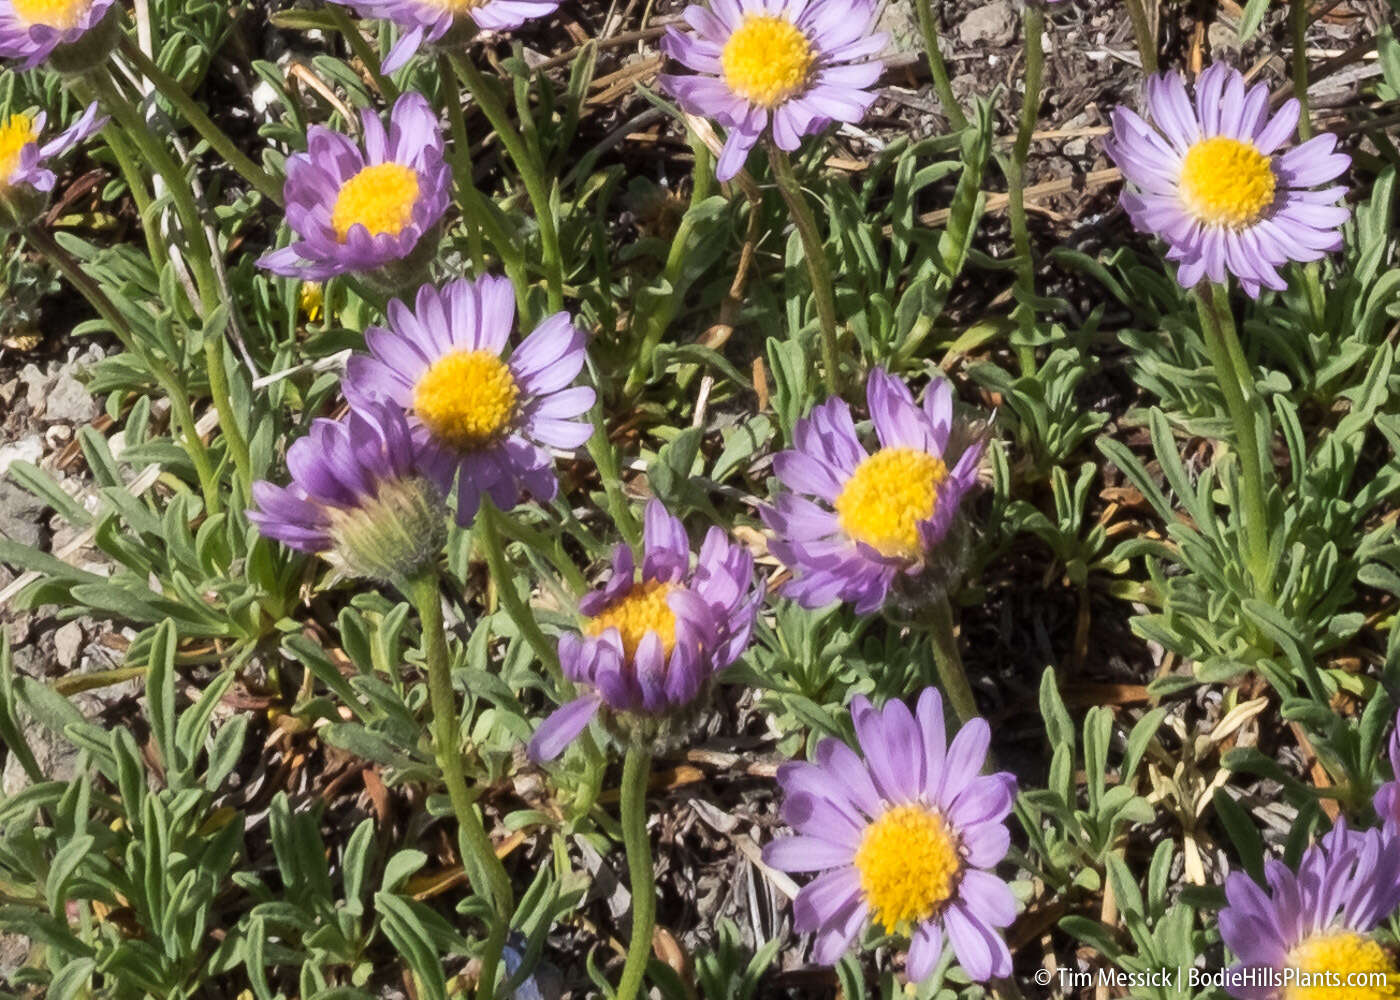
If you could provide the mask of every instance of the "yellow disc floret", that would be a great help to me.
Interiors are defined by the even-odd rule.
[[[885,556],[914,559],[921,554],[922,546],[918,525],[934,514],[938,500],[939,487],[947,479],[947,470],[941,458],[915,448],[884,448],[862,461],[848,480],[834,504],[840,526],[849,537],[869,545]]]
[[[23,113],[11,116],[0,128],[0,186],[4,186],[19,165],[21,152],[24,147],[37,139],[33,119]]]
[[[855,855],[854,863],[863,893],[874,919],[889,932],[925,920],[934,915],[954,895],[962,869],[962,860],[955,840],[939,813],[920,805],[902,805],[889,808],[866,829]]]
[[[445,11],[454,15],[463,15],[483,5],[487,0],[425,0],[425,5],[431,7]]]
[[[50,27],[65,31],[74,28],[92,5],[92,0],[12,0],[12,8],[17,18],[26,25],[38,25]]]
[[[648,581],[635,586],[625,595],[585,622],[584,632],[596,637],[610,628],[616,628],[620,635],[626,659],[632,660],[639,645],[648,632],[655,632],[661,642],[663,654],[669,655],[675,644],[676,618],[666,599],[676,588],[676,584]]]
[[[411,221],[420,190],[418,174],[411,166],[389,162],[365,167],[342,185],[332,210],[332,225],[339,241],[345,242],[352,226],[362,224],[373,237],[384,233],[397,237]]]
[[[429,366],[414,387],[413,412],[436,438],[460,450],[476,450],[499,440],[509,429],[515,414],[520,390],[508,366],[491,352],[458,350],[447,353]]]
[[[1322,933],[1306,939],[1292,950],[1287,958],[1288,976],[1294,981],[1284,986],[1282,1000],[1386,1000],[1400,996],[1400,977],[1391,958],[1376,941],[1355,932],[1342,930]]]
[[[816,59],[816,54],[806,35],[790,21],[778,16],[748,14],[726,42],[721,53],[721,64],[725,82],[735,94],[761,107],[772,108],[805,89]]]
[[[1183,158],[1179,180],[1181,198],[1189,212],[1202,222],[1237,229],[1251,225],[1258,221],[1274,202],[1277,181],[1270,159],[1250,143],[1222,136],[1214,136],[1194,143]]]

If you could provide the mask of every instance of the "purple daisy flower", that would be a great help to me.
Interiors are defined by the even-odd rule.
[[[587,689],[585,694],[555,711],[539,728],[528,746],[531,758],[539,762],[557,757],[603,707],[613,713],[657,719],[681,712],[697,700],[715,674],[732,664],[747,646],[765,589],[753,586],[754,557],[717,527],[710,527],[693,568],[685,526],[653,498],[646,507],[641,580],[636,579],[632,550],[624,543],[616,548],[608,583],[580,599],[579,610],[586,619],[581,634],[567,633],[558,642],[564,676]]]
[[[389,20],[404,31],[384,60],[382,71],[390,74],[405,65],[423,45],[437,43],[454,29],[470,22],[485,30],[502,31],[516,28],[528,21],[549,15],[558,7],[559,0],[331,0],[353,9],[362,17]]]
[[[711,0],[709,7],[689,5],[682,14],[694,32],[693,36],[671,27],[661,42],[662,51],[700,76],[660,75],[659,82],[688,112],[715,119],[729,131],[715,174],[721,182],[731,179],[743,167],[749,152],[771,122],[773,139],[781,150],[797,150],[802,136],[820,131],[833,121],[858,122],[877,96],[868,90],[880,77],[884,65],[873,57],[885,47],[888,35],[873,32],[877,6],[868,0]]]
[[[1104,146],[1129,183],[1120,200],[1138,230],[1159,236],[1169,244],[1168,259],[1179,261],[1178,282],[1189,289],[1205,277],[1219,284],[1232,272],[1251,297],[1257,297],[1262,286],[1283,291],[1287,286],[1277,269],[1290,261],[1314,261],[1343,245],[1339,229],[1349,216],[1348,209],[1335,203],[1347,193],[1345,185],[1312,190],[1341,176],[1351,159],[1335,151],[1337,136],[1323,133],[1278,156],[1275,151],[1294,134],[1301,110],[1297,100],[1289,100],[1271,117],[1268,107],[1269,87],[1262,82],[1246,91],[1243,75],[1220,62],[1203,71],[1196,84],[1194,109],[1180,74],[1168,73],[1148,78],[1147,99],[1152,125],[1127,108],[1113,109],[1113,132]]]
[[[1400,837],[1400,713],[1397,713],[1396,727],[1392,732],[1389,742],[1389,756],[1392,772],[1392,780],[1383,784],[1378,788],[1373,800],[1374,807],[1382,822],[1385,835],[1389,838]]]
[[[362,112],[363,152],[346,136],[317,125],[308,131],[308,151],[288,157],[285,193],[287,223],[301,239],[264,256],[258,265],[279,275],[318,281],[349,272],[369,272],[407,259],[440,221],[449,203],[451,178],[444,156],[444,141],[435,112],[421,94],[410,92],[401,96],[392,109],[388,131],[372,111]],[[437,249],[424,242],[429,253]]]
[[[585,337],[564,311],[548,317],[510,353],[505,351],[514,325],[515,299],[509,279],[485,275],[474,280],[460,279],[439,289],[429,284],[419,288],[415,308],[395,299],[388,307],[389,329],[372,328],[364,334],[370,354],[353,356],[348,363],[343,392],[356,408],[374,399],[387,399],[406,412],[431,474],[445,494],[457,481],[457,522],[466,527],[475,518],[484,492],[501,511],[515,507],[523,490],[543,501],[554,498],[558,488],[549,447],[575,449],[591,437],[592,424],[576,419],[592,406],[596,394],[591,387],[573,385],[585,362]]]
[[[46,60],[57,48],[76,44],[107,16],[116,0],[0,0],[0,58],[20,60],[19,69],[33,69]]]
[[[948,532],[963,497],[973,488],[984,445],[979,441],[965,450],[951,471],[943,461],[953,421],[952,385],[940,378],[927,391],[922,408],[916,406],[907,385],[878,367],[869,374],[866,397],[881,448],[869,454],[858,438],[849,405],[837,397],[819,405],[793,429],[796,448],[774,457],[775,474],[792,491],[779,494],[774,507],[762,509],[763,520],[778,536],[769,549],[796,574],[783,593],[811,609],[839,600],[852,601],[858,614],[866,614],[881,608],[899,574],[917,574]]]
[[[990,870],[1005,856],[1010,838],[1004,820],[1012,808],[1017,785],[1011,773],[983,774],[991,733],[984,719],[971,720],[947,743],[941,695],[932,686],[920,693],[915,714],[897,699],[877,710],[861,695],[852,700],[852,717],[864,760],[841,740],[827,739],[817,747],[816,763],[790,762],[779,768],[778,780],[784,791],[783,818],[797,833],[766,845],[763,861],[784,872],[822,872],[801,890],[793,906],[796,931],[817,934],[812,957],[821,964],[835,964],[868,921],[911,938],[906,971],[913,982],[929,977],[942,953],[945,935],[964,971],[977,982],[1010,974],[1011,957],[1000,930],[1013,922],[1017,909],[1009,886]]]
[[[263,535],[303,552],[337,555],[356,575],[391,580],[402,579],[436,559],[444,537],[442,496],[420,471],[421,455],[402,411],[388,404],[368,403],[342,420],[316,419],[307,435],[288,448],[287,465],[293,480],[287,487],[260,480],[251,488],[257,508],[247,514]]]
[[[1360,987],[1346,994],[1359,1000],[1394,996],[1393,986],[1400,983],[1395,965],[1383,947],[1367,935],[1400,906],[1400,841],[1377,830],[1351,832],[1341,820],[1335,828],[1305,852],[1295,873],[1278,860],[1268,860],[1265,870],[1269,893],[1243,873],[1232,873],[1224,883],[1228,904],[1219,914],[1221,938],[1240,960],[1231,970],[1239,984],[1226,986],[1233,995],[1248,1000],[1270,1000],[1311,994],[1305,977],[1328,973],[1384,973],[1392,985],[1373,992]],[[1280,989],[1285,980],[1294,985]],[[1321,977],[1310,985],[1322,985]]]
[[[46,122],[46,114],[40,110],[36,115],[14,114],[0,129],[0,189],[11,189],[25,185],[41,192],[51,192],[56,180],[54,173],[45,166],[45,162],[67,152],[105,126],[109,118],[97,116],[98,106],[94,103],[89,106],[71,127],[42,145],[38,142]]]

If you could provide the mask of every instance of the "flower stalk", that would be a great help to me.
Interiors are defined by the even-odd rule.
[[[790,211],[801,241],[817,307],[820,327],[820,346],[827,387],[831,395],[840,395],[842,382],[838,359],[839,336],[832,277],[823,242],[815,219],[802,188],[794,173],[787,153],[769,141],[770,161],[780,191]]]
[[[1017,284],[1023,295],[1028,297],[1035,295],[1035,263],[1024,200],[1025,172],[1032,136],[1038,119],[1044,62],[1043,44],[1044,12],[1038,3],[1030,2],[1024,7],[1023,24],[1025,58],[1024,93],[1017,135],[1010,160],[1003,160],[1003,168],[1008,180],[1008,211],[1018,268]],[[1017,305],[1015,314],[1023,341],[1015,346],[1022,375],[1033,375],[1036,367],[1034,349],[1030,342],[1035,322],[1035,309],[1024,301]]]
[[[946,594],[942,594],[929,605],[924,625],[931,645],[940,687],[959,720],[965,724],[980,715],[960,654],[951,606]]]
[[[1156,73],[1158,69],[1156,34],[1147,10],[1148,0],[1125,0],[1125,6],[1131,22],[1140,56],[1143,73],[1148,74]]]
[[[625,760],[621,791],[621,819],[632,899],[632,925],[626,960],[616,996],[618,1000],[636,1000],[642,986],[646,966],[651,954],[656,907],[654,871],[647,829],[646,796],[651,759],[648,751],[635,744],[629,747]]]
[[[479,1000],[493,1000],[497,972],[514,908],[513,891],[508,876],[477,813],[467,786],[461,759],[459,716],[451,681],[450,666],[436,572],[429,569],[405,581],[402,587],[415,607],[421,621],[423,652],[427,667],[435,753],[445,781],[458,826],[459,850],[473,890],[492,901],[493,917],[482,958],[482,967],[476,995]]]
[[[915,8],[926,52],[930,73],[936,94],[953,131],[961,131],[967,127],[968,121],[952,89],[947,67],[940,48],[937,27],[929,0],[915,0]]]
[[[1271,600],[1273,574],[1269,551],[1269,526],[1266,499],[1266,479],[1272,478],[1272,466],[1266,466],[1260,447],[1259,407],[1253,375],[1237,335],[1226,287],[1204,281],[1194,292],[1205,341],[1233,426],[1236,447],[1240,458],[1241,509],[1246,545],[1246,565],[1254,582],[1256,593],[1261,599]]]
[[[474,537],[480,546],[498,595],[508,614],[539,660],[554,677],[561,677],[561,671],[557,651],[541,630],[532,612],[520,598],[514,586],[514,577],[507,565],[498,519],[508,516],[498,510],[488,496],[483,496],[475,524]]]

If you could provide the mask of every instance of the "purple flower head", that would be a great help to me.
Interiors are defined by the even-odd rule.
[[[387,132],[375,113],[363,111],[363,151],[346,136],[317,125],[308,131],[308,151],[288,157],[285,193],[287,223],[300,239],[286,247],[266,254],[258,265],[282,276],[321,281],[340,274],[368,272],[407,260],[444,215],[450,199],[450,171],[444,160],[444,142],[436,114],[421,94],[410,92],[402,95],[393,107]],[[437,247],[424,243],[430,254]]]
[[[56,180],[54,173],[45,166],[46,162],[64,154],[102,128],[109,118],[97,116],[98,107],[95,103],[88,106],[76,122],[65,131],[41,145],[39,141],[47,119],[42,110],[33,116],[22,114],[11,115],[0,128],[0,191],[25,186],[46,193],[52,190]]]
[[[1291,970],[1296,981],[1304,984],[1299,974],[1384,972],[1396,983],[1396,966],[1383,948],[1367,935],[1400,906],[1400,841],[1378,830],[1352,832],[1342,822],[1304,853],[1296,873],[1274,858],[1266,863],[1267,892],[1244,873],[1231,873],[1224,884],[1228,904],[1218,916],[1221,938],[1240,960],[1231,970],[1255,969],[1254,985],[1227,987],[1233,995],[1248,1000],[1291,1000],[1293,993],[1268,985],[1268,980]],[[1374,992],[1359,988],[1346,993],[1360,1000],[1394,996],[1392,988]]]
[[[791,492],[779,493],[774,507],[762,510],[763,519],[778,537],[769,547],[796,575],[783,592],[806,607],[817,608],[838,600],[853,602],[857,613],[866,614],[881,608],[900,574],[918,574],[948,533],[962,499],[974,487],[983,445],[980,441],[967,448],[950,471],[944,459],[953,422],[952,386],[941,377],[928,389],[921,409],[903,382],[878,367],[869,374],[866,397],[880,447],[871,453],[860,443],[848,404],[835,397],[816,407],[794,427],[795,449],[775,455],[774,471]]]
[[[19,69],[26,70],[40,66],[56,49],[75,45],[107,16],[116,0],[0,0],[0,58],[19,60]]]
[[[400,27],[403,33],[386,57],[382,67],[383,73],[392,73],[404,66],[422,46],[439,42],[452,31],[470,22],[485,30],[502,31],[516,28],[528,21],[550,15],[557,7],[560,0],[331,0],[357,11],[360,16],[391,21]]]
[[[659,722],[680,713],[698,701],[713,676],[734,662],[747,646],[764,590],[753,586],[753,557],[717,527],[710,527],[693,568],[685,527],[654,498],[645,508],[644,551],[640,580],[636,576],[632,551],[625,543],[616,548],[608,583],[580,599],[579,609],[585,620],[581,634],[567,633],[559,640],[559,655],[565,676],[586,690],[582,696],[558,709],[539,727],[528,749],[535,761],[557,758],[603,707],[610,714]]]
[[[1250,296],[1257,297],[1262,286],[1281,291],[1288,286],[1277,270],[1290,261],[1316,261],[1342,245],[1339,228],[1349,216],[1348,209],[1335,203],[1347,193],[1345,185],[1314,189],[1341,176],[1351,159],[1335,151],[1337,136],[1323,133],[1282,154],[1276,151],[1294,135],[1301,110],[1297,100],[1289,100],[1270,116],[1268,84],[1260,83],[1246,91],[1243,75],[1219,62],[1203,72],[1196,83],[1194,108],[1180,74],[1168,73],[1148,78],[1147,99],[1152,125],[1125,107],[1112,111],[1113,130],[1104,147],[1128,182],[1120,201],[1138,230],[1158,236],[1170,246],[1166,257],[1179,263],[1178,282],[1189,289],[1204,278],[1222,284],[1233,273]]]
[[[247,514],[263,535],[305,552],[336,555],[354,575],[396,581],[430,564],[440,554],[445,532],[441,493],[419,472],[421,456],[402,412],[389,404],[371,403],[349,414],[344,420],[317,419],[308,434],[288,448],[287,463],[293,481],[285,487],[261,480],[252,486],[256,508]]]
[[[888,35],[872,32],[877,12],[872,0],[711,0],[709,6],[690,5],[682,12],[694,35],[670,28],[661,43],[663,52],[699,75],[661,75],[659,82],[687,112],[715,119],[729,131],[715,174],[723,182],[741,170],[751,149],[771,123],[773,139],[782,150],[797,150],[802,136],[820,131],[833,121],[858,122],[876,98],[869,89],[881,75],[884,65],[873,57],[884,49]]]
[[[466,527],[473,522],[484,492],[501,511],[515,507],[524,491],[546,502],[558,492],[550,448],[575,449],[593,434],[589,422],[576,419],[591,407],[596,395],[591,387],[573,385],[585,362],[585,337],[563,311],[548,317],[513,350],[506,349],[514,326],[515,300],[509,279],[485,275],[474,280],[459,279],[440,289],[428,284],[420,288],[413,308],[396,299],[388,307],[389,329],[371,328],[365,335],[369,353],[349,360],[343,389],[352,406],[361,407],[376,399],[387,400],[405,412],[434,481],[446,495],[457,482],[457,522]]]
[[[1400,713],[1397,713],[1396,726],[1391,735],[1389,742],[1389,756],[1392,773],[1392,780],[1383,784],[1377,789],[1373,802],[1375,810],[1382,821],[1385,835],[1389,838],[1400,837]]]
[[[817,747],[816,763],[790,762],[779,768],[778,780],[784,791],[783,818],[797,833],[765,846],[764,862],[784,872],[822,872],[801,890],[794,904],[795,930],[816,935],[813,960],[833,965],[850,946],[869,919],[886,931],[911,937],[906,969],[912,981],[922,981],[935,969],[947,938],[962,969],[976,982],[1010,974],[1012,960],[1000,930],[1013,922],[1017,906],[1008,885],[990,870],[1005,856],[1010,838],[1004,820],[1012,809],[1017,783],[1009,772],[983,776],[991,730],[983,719],[973,719],[947,742],[941,696],[934,687],[922,691],[914,714],[898,699],[877,710],[861,695],[852,700],[852,718],[864,759],[841,741],[828,738]]]

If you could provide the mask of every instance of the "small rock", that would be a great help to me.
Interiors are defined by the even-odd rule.
[[[24,384],[26,391],[26,396],[30,403],[31,407],[38,408],[41,403],[50,380],[49,376],[36,365],[31,363],[25,365],[19,375],[19,380]]]
[[[1007,44],[1013,39],[1015,32],[1015,19],[1011,4],[1002,0],[997,1],[974,9],[965,16],[958,29],[960,41],[968,45],[981,43],[994,46]]]
[[[59,376],[44,401],[44,415],[47,420],[64,422],[72,424],[81,424],[92,420],[98,409],[97,404],[88,391],[69,371],[64,371]]]
[[[1208,45],[1211,52],[1220,56],[1232,56],[1238,54],[1240,47],[1239,34],[1237,28],[1218,21],[1211,21],[1207,31]]]
[[[29,546],[39,546],[43,536],[43,516],[47,506],[35,497],[4,480],[0,480],[0,537]]]
[[[72,669],[78,662],[79,656],[86,644],[86,638],[80,625],[76,622],[69,622],[55,631],[53,638],[56,660],[63,669]]]
[[[23,461],[36,464],[42,456],[44,451],[42,438],[37,433],[20,439],[12,443],[0,446],[0,475],[5,475],[10,465],[17,461]]]

